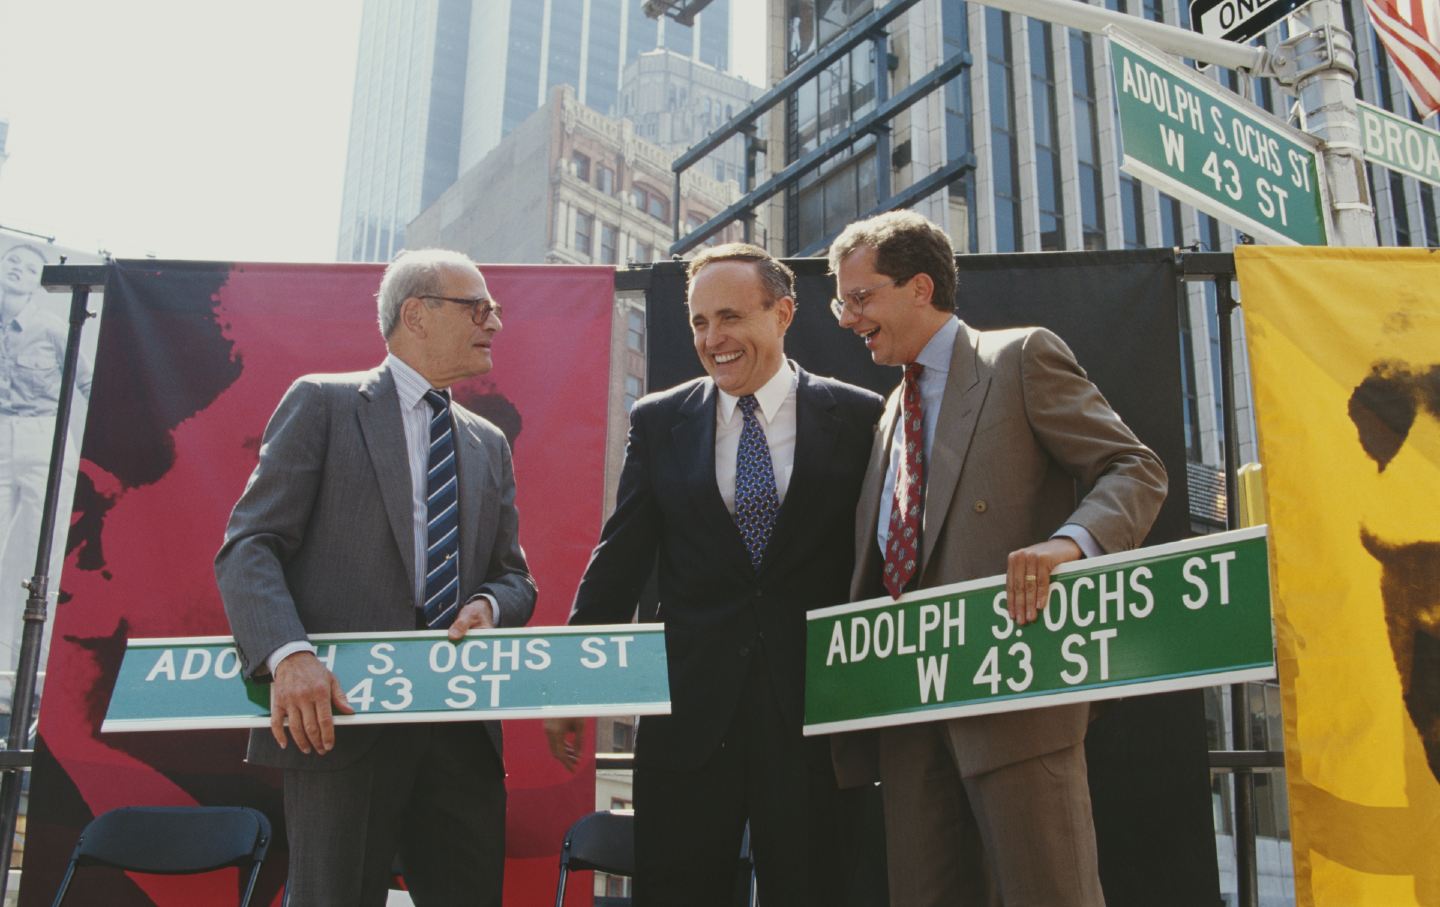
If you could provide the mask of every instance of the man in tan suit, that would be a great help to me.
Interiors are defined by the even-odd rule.
[[[1116,415],[1057,336],[1041,328],[977,331],[955,317],[956,270],[950,241],[937,226],[913,212],[892,212],[850,225],[829,249],[839,297],[831,306],[841,326],[862,338],[876,363],[907,368],[880,421],[858,507],[852,599],[858,600],[1005,573],[1010,614],[1019,625],[1035,621],[1046,599],[1051,570],[1067,561],[1140,546],[1167,491],[1164,467]],[[1084,750],[1090,707],[1078,704],[910,725],[836,737],[834,756],[842,785],[882,780],[892,907],[938,907],[959,904],[1102,905]]]

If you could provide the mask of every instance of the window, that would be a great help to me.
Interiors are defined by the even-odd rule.
[[[694,234],[710,218],[703,213],[693,211],[686,214],[686,234]],[[711,235],[704,244],[708,246],[712,246],[718,244],[719,233]]]
[[[634,751],[634,725],[626,720],[616,720],[612,725],[612,752],[621,753],[629,753]],[[631,808],[630,803],[619,798],[612,798],[612,809],[622,809]]]
[[[615,170],[605,165],[601,164],[596,166],[596,178],[595,183],[598,189],[603,193],[611,196],[614,192],[615,176]]]
[[[1013,56],[1009,37],[1010,27],[1010,14],[995,7],[986,7],[985,14],[993,149],[992,155],[995,213],[996,252],[1013,252],[1022,249],[1022,227],[1020,217],[1020,195],[1019,170],[1015,131],[1014,94],[1011,90],[1013,71]]]
[[[1053,47],[1051,25],[1032,19],[1029,23],[1029,37],[1035,154],[1038,197],[1040,244],[1043,251],[1064,249],[1062,179],[1059,154],[1055,75],[1052,60]]]
[[[1088,250],[1099,250],[1105,247],[1105,228],[1103,192],[1100,170],[1097,103],[1093,76],[1092,37],[1072,29],[1070,35],[1073,106],[1076,135],[1076,149],[1079,173],[1080,205],[1083,246]]]
[[[634,252],[632,257],[635,262],[642,263],[648,263],[654,261],[654,250],[650,244],[637,242],[634,248]]]
[[[618,260],[618,231],[616,227],[602,222],[600,232],[600,262],[606,264],[615,264]]]
[[[592,214],[577,211],[574,241],[575,249],[583,255],[588,256],[592,254],[593,242],[594,219]]]
[[[663,223],[669,223],[669,201],[666,196],[651,188],[637,183],[633,189],[633,197],[636,207]]]
[[[572,158],[577,178],[587,183],[590,179],[590,172],[591,162],[589,157],[583,153],[577,150],[572,153]]]
[[[629,350],[639,353],[645,353],[645,312],[635,309],[630,309],[627,315],[627,334],[626,343]]]
[[[625,379],[624,405],[627,412],[629,412],[644,393],[643,384],[640,378],[632,375],[627,375]]]

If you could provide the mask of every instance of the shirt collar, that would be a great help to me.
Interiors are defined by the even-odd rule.
[[[32,325],[36,315],[41,311],[39,302],[33,294],[23,305],[19,307],[9,319],[3,319],[6,326],[13,324],[17,330],[23,331]]]
[[[951,317],[938,329],[919,354],[915,361],[925,369],[924,374],[948,374],[960,325],[958,318]]]
[[[392,353],[387,353],[385,364],[391,371],[394,378],[402,409],[416,407],[427,392],[433,389],[429,382],[416,370]]]
[[[768,423],[774,419],[799,380],[790,362],[786,359],[773,376],[754,395]],[[719,414],[723,423],[729,423],[738,404],[738,397],[717,388],[719,392]]]

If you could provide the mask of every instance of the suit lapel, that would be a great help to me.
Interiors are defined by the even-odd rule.
[[[406,443],[399,406],[399,400],[393,377],[387,368],[382,367],[373,372],[360,386],[358,391],[362,399],[357,415],[365,445],[376,474],[382,499],[407,576],[415,576],[414,553],[414,517],[412,505],[412,482]]]
[[[803,519],[803,513],[816,493],[825,493],[824,466],[832,454],[841,424],[834,412],[835,400],[828,390],[814,383],[808,373],[795,365],[798,378],[796,394],[796,439],[792,469],[785,499],[777,515],[776,524],[762,564],[762,570],[776,559]]]
[[[695,518],[706,524],[737,567],[749,572],[749,557],[733,518],[725,506],[716,482],[715,465],[715,432],[717,392],[713,381],[706,379],[695,386],[680,405],[672,435],[675,464],[689,493]]]
[[[884,488],[884,479],[888,466],[889,450],[899,412],[901,388],[897,387],[887,399],[884,412],[876,429],[866,472],[861,487],[856,516],[856,569],[855,580],[852,584],[852,598],[869,597],[869,590],[879,585],[880,555],[877,540],[877,523],[883,495],[893,494],[893,489]]]
[[[921,569],[928,565],[956,489],[991,378],[980,366],[977,349],[978,335],[962,322],[956,339],[927,471],[923,528]]]

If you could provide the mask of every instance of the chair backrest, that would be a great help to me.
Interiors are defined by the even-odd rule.
[[[146,873],[169,874],[199,873],[231,866],[250,867],[249,880],[240,903],[247,903],[271,839],[271,826],[265,815],[257,810],[243,807],[122,807],[100,815],[86,826],[73,852],[54,903],[60,905],[76,867],[103,866]]]
[[[592,870],[615,875],[631,876],[634,871],[634,815],[632,810],[605,810],[591,813],[576,821],[569,830],[562,846],[561,866],[571,871]]]

